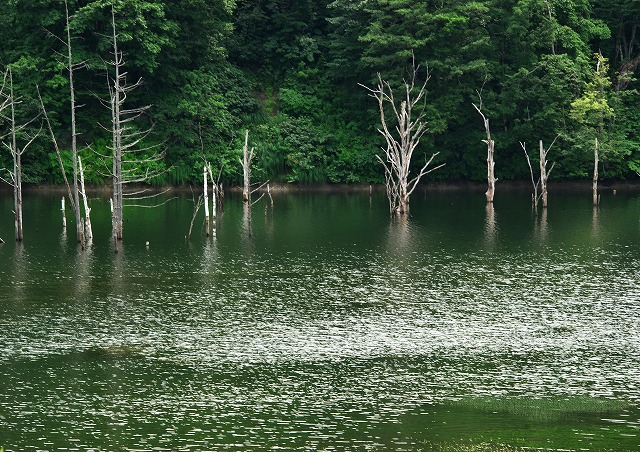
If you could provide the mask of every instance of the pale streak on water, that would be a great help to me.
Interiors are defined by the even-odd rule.
[[[444,401],[468,397],[553,397],[584,396],[625,400],[636,406],[640,403],[640,262],[637,241],[605,242],[607,246],[545,246],[554,231],[543,219],[534,219],[527,239],[541,245],[501,250],[500,212],[488,212],[479,242],[465,249],[433,246],[443,232],[414,222],[393,224],[372,243],[332,246],[317,242],[284,252],[261,245],[258,239],[196,241],[189,253],[178,245],[156,256],[152,251],[126,249],[107,266],[97,245],[85,254],[66,250],[43,257],[33,248],[15,248],[13,268],[2,267],[3,286],[0,303],[11,307],[0,312],[0,368],[6,368],[0,400],[0,444],[10,450],[51,449],[157,450],[239,448],[416,448],[421,441],[384,433],[407,414]],[[630,418],[609,420],[628,426],[628,434],[639,433],[638,410]],[[602,234],[595,217],[591,234]],[[279,233],[265,227],[263,239]],[[60,260],[75,270],[55,266]]]

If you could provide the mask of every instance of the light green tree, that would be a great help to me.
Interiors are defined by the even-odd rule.
[[[593,201],[595,206],[599,201],[598,190],[598,170],[601,146],[605,143],[605,127],[607,123],[614,115],[614,109],[609,105],[607,94],[611,87],[611,82],[608,76],[608,60],[600,53],[595,54],[596,66],[595,70],[589,75],[589,79],[585,85],[582,96],[571,103],[571,116],[578,124],[577,138],[580,143],[594,142]],[[608,156],[605,151],[603,157]]]

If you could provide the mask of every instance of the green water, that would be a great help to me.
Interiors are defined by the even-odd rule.
[[[389,220],[384,194],[303,193],[275,195],[273,210],[265,209],[264,200],[252,208],[251,237],[240,199],[230,193],[215,238],[205,239],[200,216],[190,240],[185,240],[194,207],[189,195],[181,194],[160,208],[126,210],[122,252],[113,254],[107,201],[98,197],[91,200],[95,240],[86,251],[77,250],[71,214],[67,232],[63,232],[59,196],[29,193],[25,197],[25,244],[14,244],[10,194],[0,194],[0,235],[7,243],[0,245],[0,446],[8,450],[263,450],[267,448],[345,450],[497,450],[519,447],[580,450],[639,450],[640,438],[640,193],[603,193],[601,208],[593,210],[588,193],[553,193],[547,215],[532,215],[528,192],[499,193],[493,211],[486,208],[482,192],[428,192],[413,195],[411,219],[402,223]]]

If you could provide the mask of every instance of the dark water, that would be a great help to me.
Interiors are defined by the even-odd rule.
[[[186,194],[156,209],[130,209],[125,212],[125,238],[121,254],[112,253],[108,204],[101,198],[92,199],[95,242],[85,251],[77,250],[71,214],[67,233],[63,232],[58,197],[29,193],[25,199],[25,244],[14,244],[10,196],[0,197],[0,269],[0,445],[7,450],[93,450],[346,449],[419,450],[483,445],[490,447],[505,445],[552,449],[640,450],[640,193],[603,194],[601,208],[592,209],[589,194],[553,194],[547,215],[533,216],[526,192],[498,195],[495,210],[487,210],[482,193],[425,193],[412,197],[412,217],[406,222],[390,222],[384,196],[363,194],[300,194],[275,196],[275,210],[265,210],[264,201],[253,207],[251,238],[240,200],[230,194],[214,240],[202,237],[202,211],[189,241],[185,239],[194,206]]]

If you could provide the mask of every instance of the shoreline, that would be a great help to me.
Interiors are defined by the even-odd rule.
[[[361,183],[355,184],[326,184],[303,185],[277,182],[270,185],[271,191],[277,193],[315,192],[320,193],[377,192],[385,192],[385,185],[380,183],[365,184]],[[464,181],[437,181],[421,184],[416,188],[416,192],[433,191],[443,192],[450,191],[473,192],[484,192],[487,186],[486,182]],[[559,180],[549,182],[549,191],[565,191],[590,192],[592,188],[592,180]],[[636,180],[607,180],[599,181],[599,190],[634,191],[640,191],[640,177]],[[496,191],[516,192],[532,190],[530,181],[517,180],[511,181],[498,181],[496,185]],[[63,184],[23,184],[23,192],[34,192],[67,193],[67,187]],[[199,192],[201,185],[191,185],[175,186],[165,185],[163,186],[138,186],[155,193],[167,190],[169,193]],[[112,189],[111,183],[102,185],[91,185],[86,187],[88,193],[110,193]],[[238,185],[224,187],[225,191],[233,193],[242,191],[242,187]],[[4,183],[0,188],[0,192],[12,192],[12,188]],[[258,191],[266,191],[265,187]]]

